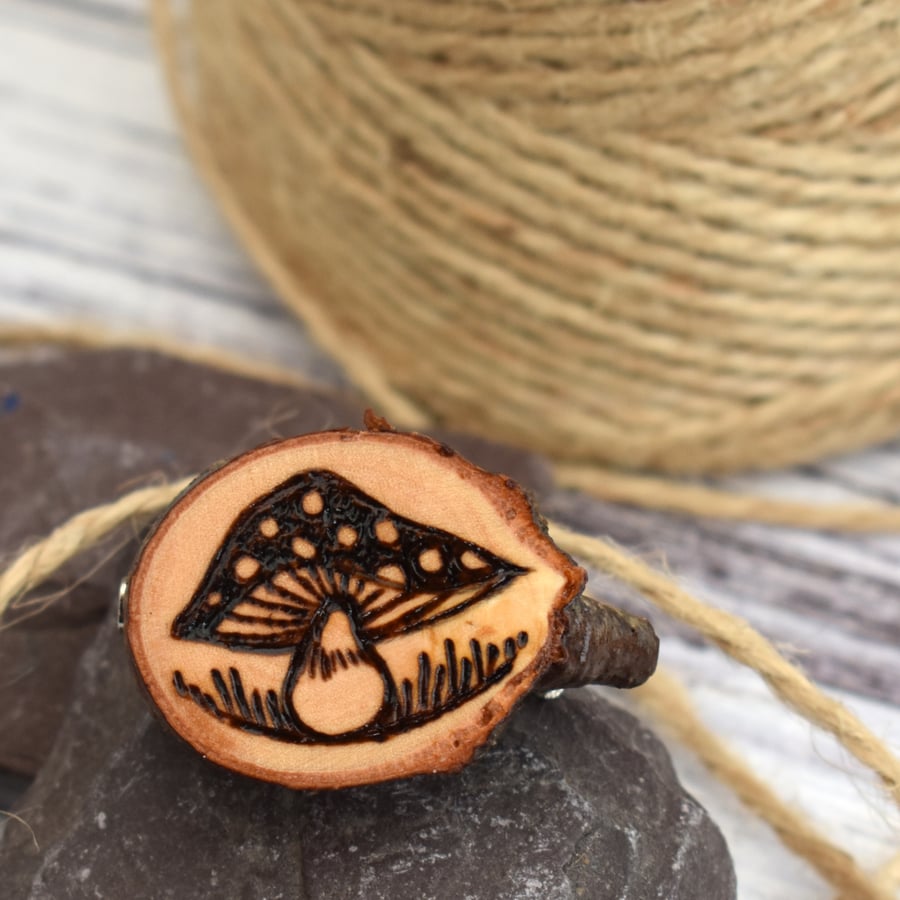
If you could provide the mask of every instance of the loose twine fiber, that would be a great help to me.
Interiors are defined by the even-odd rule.
[[[185,135],[201,170],[251,253],[320,340],[387,416],[410,427],[434,421],[534,448],[569,466],[591,464],[591,490],[640,493],[618,470],[708,474],[782,466],[881,441],[900,432],[900,8],[895,0],[763,0],[756,2],[577,0],[222,0],[215,4],[153,0],[159,44]]]

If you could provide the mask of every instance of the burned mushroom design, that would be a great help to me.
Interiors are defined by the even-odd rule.
[[[498,644],[470,637],[458,648],[454,640],[445,637],[438,653],[418,652],[417,678],[395,677],[380,648],[387,642],[455,616],[497,595],[527,570],[455,534],[402,517],[337,473],[319,468],[293,476],[241,511],[212,559],[190,602],[175,618],[171,631],[173,638],[223,646],[241,653],[285,654],[288,660],[280,692],[246,691],[239,658],[226,672],[216,668],[210,673],[215,694],[187,682],[179,670],[173,675],[176,692],[217,718],[249,731],[292,743],[344,743],[384,738],[429,722],[462,705],[511,673],[518,651],[528,643],[528,633],[519,630]]]

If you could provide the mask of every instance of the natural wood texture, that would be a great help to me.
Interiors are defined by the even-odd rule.
[[[327,431],[266,445],[202,477],[179,498],[151,535],[129,580],[126,631],[138,672],[156,706],[175,731],[206,756],[235,771],[298,788],[333,788],[461,767],[553,661],[569,658],[559,643],[568,622],[561,612],[582,590],[586,573],[548,539],[523,491],[510,479],[485,472],[430,438],[387,430],[384,422],[370,416],[368,431]]]
[[[538,681],[537,688],[545,691],[591,684],[601,684],[619,688],[633,688],[646,681],[655,671],[659,649],[659,639],[647,618],[635,616],[588,596],[581,595],[564,609],[565,626],[552,663]]]

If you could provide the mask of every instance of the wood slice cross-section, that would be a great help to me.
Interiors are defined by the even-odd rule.
[[[511,480],[482,471],[446,447],[420,435],[398,433],[371,417],[368,430],[323,432],[265,445],[203,476],[180,497],[148,539],[130,579],[126,629],[136,667],[156,706],[174,730],[208,758],[236,771],[297,788],[333,788],[461,767],[548,667],[559,662],[565,608],[582,590],[586,573],[548,539],[523,491]]]

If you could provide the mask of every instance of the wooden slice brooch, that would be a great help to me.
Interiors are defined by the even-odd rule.
[[[428,437],[398,432],[369,414],[365,431],[326,431],[269,444],[241,456],[199,478],[177,500],[151,533],[128,581],[124,626],[137,671],[155,706],[173,729],[204,756],[234,771],[295,788],[336,788],[461,768],[527,692],[594,682],[630,686],[645,681],[656,665],[657,639],[649,624],[582,595],[586,572],[553,544],[524,492],[510,479],[484,471]]]

